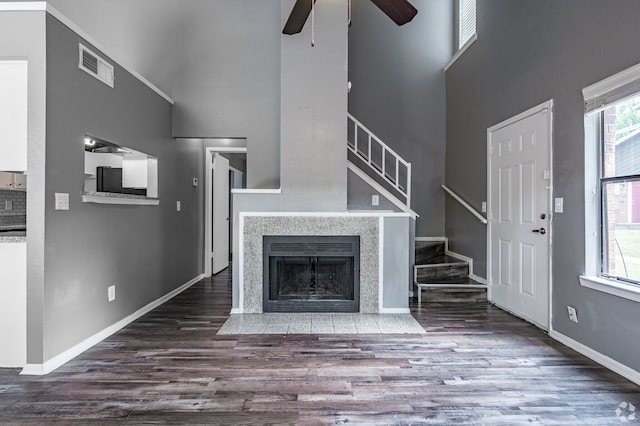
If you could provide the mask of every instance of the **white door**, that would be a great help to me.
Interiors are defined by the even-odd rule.
[[[497,305],[545,329],[549,327],[550,284],[551,162],[551,133],[552,101],[544,104],[488,129],[488,186],[489,222],[488,234],[489,276],[489,299]]]
[[[230,214],[229,209],[229,161],[216,152],[213,157],[212,184],[212,189],[213,193],[212,200],[212,274],[215,274],[228,267],[229,263],[229,218]]]

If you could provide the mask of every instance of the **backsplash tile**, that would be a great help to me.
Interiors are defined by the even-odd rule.
[[[13,215],[26,215],[26,192],[22,191],[6,190],[0,190],[0,216]],[[5,201],[12,201],[12,210],[5,210]]]

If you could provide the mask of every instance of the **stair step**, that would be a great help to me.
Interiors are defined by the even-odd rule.
[[[420,283],[427,283],[442,280],[448,280],[468,277],[469,273],[469,266],[467,262],[450,256],[443,255],[430,258],[428,263],[415,265],[416,271],[416,281]]]
[[[469,277],[457,277],[457,278],[434,280],[429,282],[421,283],[417,283],[415,284],[427,288],[431,287],[435,288],[439,287],[444,288],[466,288],[464,287],[473,288],[486,288],[486,285],[475,280]]]
[[[443,241],[415,241],[415,264],[424,264],[429,263],[432,258],[445,255],[445,245]]]
[[[420,305],[423,295],[423,291],[429,290],[428,300],[441,302],[446,301],[456,301],[479,297],[486,300],[486,285],[467,277],[461,278],[444,280],[440,280],[428,283],[415,283],[417,298]],[[464,293],[461,297],[460,293]]]

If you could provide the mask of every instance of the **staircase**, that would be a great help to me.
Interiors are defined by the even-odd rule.
[[[452,296],[458,297],[460,292],[469,293],[465,295],[465,301],[470,296],[486,300],[486,285],[469,277],[470,269],[468,262],[446,254],[446,243],[442,241],[426,242],[416,241],[414,272],[414,283],[417,292],[418,304],[422,303],[422,291],[428,291],[432,299],[437,298],[439,302],[444,298],[450,300]]]

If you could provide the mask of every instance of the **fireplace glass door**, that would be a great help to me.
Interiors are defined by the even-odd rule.
[[[278,237],[265,237],[265,261],[264,312],[357,312],[359,298],[356,273],[359,269],[356,264],[356,255],[359,251],[359,237],[347,237],[350,241],[340,241],[346,237],[291,237],[280,236]],[[330,238],[339,238],[332,242]],[[275,238],[275,242],[269,239]]]

